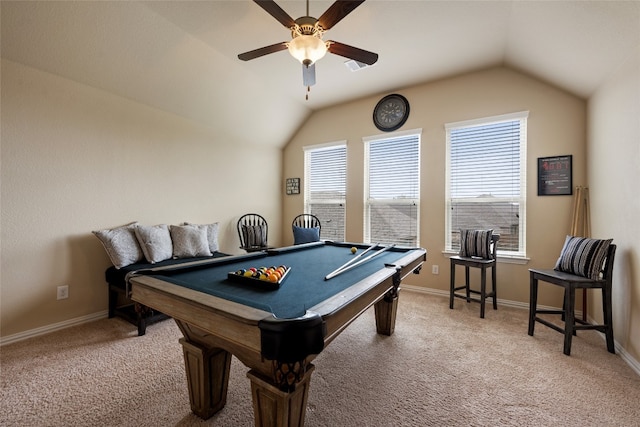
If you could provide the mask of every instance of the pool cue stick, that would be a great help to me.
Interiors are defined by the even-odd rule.
[[[379,243],[375,243],[377,244],[372,245],[368,248],[339,267],[330,273],[325,277],[325,280],[328,280],[327,277],[334,274],[347,267],[368,252],[379,245]]]
[[[394,247],[396,245],[394,244],[385,247],[379,251],[357,262],[337,271],[331,273],[325,277],[325,280],[328,280],[361,264]]]
[[[331,273],[325,277],[325,280],[328,280],[340,274],[369,260],[391,248],[395,246],[395,244],[385,247],[379,251],[355,263],[349,265],[345,267]]]
[[[347,267],[348,265],[353,263],[363,256],[371,250],[381,245],[379,244],[381,243],[377,243],[373,245],[372,245],[350,260],[335,270],[336,271],[342,270],[343,269]]]

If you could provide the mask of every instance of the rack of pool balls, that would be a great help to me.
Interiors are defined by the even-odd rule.
[[[253,267],[246,269],[240,269],[234,272],[228,273],[228,278],[236,282],[249,283],[264,286],[271,288],[278,288],[292,268],[281,265],[277,267]]]

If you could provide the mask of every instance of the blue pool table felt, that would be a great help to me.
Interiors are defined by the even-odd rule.
[[[357,254],[352,254],[349,246],[322,244],[288,252],[238,257],[230,261],[221,260],[218,264],[201,267],[151,273],[153,277],[181,286],[266,311],[281,319],[289,319],[303,316],[308,309],[340,292],[381,269],[387,264],[393,264],[406,254],[406,250],[388,250],[366,262],[329,280],[324,280],[325,276],[355,257],[368,247],[358,247]],[[276,266],[281,265],[289,266],[291,270],[278,290],[229,280],[226,274],[242,269]],[[394,270],[389,268],[389,275],[393,274]],[[375,252],[370,251],[362,259]]]

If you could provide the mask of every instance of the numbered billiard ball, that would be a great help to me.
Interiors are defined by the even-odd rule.
[[[356,247],[352,247],[351,249],[351,253],[354,254],[357,252],[357,248]]]

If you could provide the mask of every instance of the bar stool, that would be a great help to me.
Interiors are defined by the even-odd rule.
[[[530,275],[530,307],[529,312],[528,335],[533,336],[536,321],[564,334],[564,355],[570,355],[572,339],[577,330],[583,330],[594,329],[605,334],[607,349],[610,353],[615,353],[612,318],[612,274],[616,248],[616,244],[609,244],[610,240],[601,240],[572,237],[568,236],[560,258],[555,268],[550,270],[529,269]],[[576,289],[601,289],[602,293],[603,317],[603,324],[593,324],[575,317],[575,299]],[[538,281],[544,281],[564,288],[564,298],[562,310],[537,308]],[[560,315],[564,323],[564,328],[539,317],[538,314],[551,314]],[[576,260],[585,260],[585,264],[581,261],[576,264]],[[562,268],[563,264],[572,268]],[[563,263],[563,259],[569,262]]]
[[[450,309],[454,308],[454,298],[458,298],[465,299],[468,303],[472,301],[480,303],[480,317],[485,318],[485,300],[492,297],[493,303],[493,309],[497,310],[496,282],[497,246],[500,236],[492,233],[492,230],[461,230],[461,248],[460,255],[450,257],[450,264],[451,271],[450,276]],[[479,268],[481,277],[480,290],[470,288],[470,268]],[[460,286],[455,286],[455,272],[457,264],[465,267],[465,284]],[[491,268],[492,272],[491,281],[491,292],[486,292],[486,272],[487,268]],[[479,295],[479,298],[472,297],[471,294]],[[464,290],[464,293],[457,293],[462,290]]]

